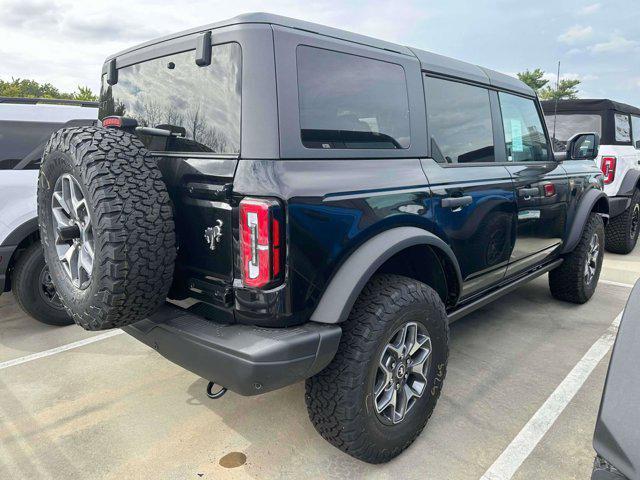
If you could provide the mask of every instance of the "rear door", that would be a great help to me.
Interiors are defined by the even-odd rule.
[[[554,160],[544,125],[543,118],[535,99],[504,92],[494,92],[494,99],[498,102],[508,170],[513,178],[515,193],[517,200],[517,226],[515,244],[510,260],[507,275],[515,274],[543,261],[553,254],[562,241],[566,224],[568,201],[568,181],[566,172],[559,163]]]
[[[459,262],[464,282],[462,296],[467,297],[501,281],[504,277],[515,239],[516,205],[511,177],[505,166],[496,163],[496,124],[491,111],[490,92],[486,88],[448,79],[425,76],[424,80],[431,158],[422,162],[432,190],[434,208],[440,235],[448,241]]]

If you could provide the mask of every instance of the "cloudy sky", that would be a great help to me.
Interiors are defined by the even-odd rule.
[[[525,69],[542,68],[552,77],[559,59],[565,76],[580,79],[582,83],[580,95],[585,98],[606,97],[640,106],[640,0],[496,0],[448,0],[367,0],[272,0],[268,2],[249,0],[220,1],[216,0],[173,1],[161,0],[0,0],[0,78],[7,80],[13,77],[32,78],[42,82],[50,82],[64,90],[74,90],[79,83],[98,91],[100,66],[108,54],[155,37],[252,11],[268,11],[346,29],[439,53],[511,74]]]

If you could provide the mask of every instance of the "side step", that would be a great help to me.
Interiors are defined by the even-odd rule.
[[[448,321],[451,323],[476,310],[509,293],[526,283],[552,270],[558,266],[563,262],[562,257],[522,277],[516,279],[480,298],[462,306],[448,314]]]

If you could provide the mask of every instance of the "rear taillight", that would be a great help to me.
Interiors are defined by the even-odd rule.
[[[283,220],[282,210],[278,201],[270,199],[245,198],[240,203],[239,209],[240,223],[240,247],[242,266],[242,281],[244,286],[257,288],[275,284],[281,278],[283,270],[282,264],[284,259]]]
[[[604,156],[606,157],[602,157],[601,169],[604,175],[604,184],[610,184],[614,181],[615,177],[616,165],[617,162],[616,157]]]

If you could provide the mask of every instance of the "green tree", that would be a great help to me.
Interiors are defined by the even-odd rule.
[[[545,73],[544,71],[538,68],[532,71],[526,70],[523,72],[517,73],[518,78],[523,82],[533,89],[534,91],[538,92],[547,85],[549,81],[543,78]]]
[[[557,89],[547,86],[538,92],[541,100],[552,100],[559,99],[557,100],[573,99],[577,98],[578,91],[577,87],[581,84],[580,80],[574,79],[561,79]]]
[[[94,101],[98,98],[89,87],[83,86],[79,86],[76,92],[69,93],[61,91],[50,83],[41,83],[30,79],[13,78],[9,81],[0,80],[0,96],[11,97],[36,98],[64,99]]]

